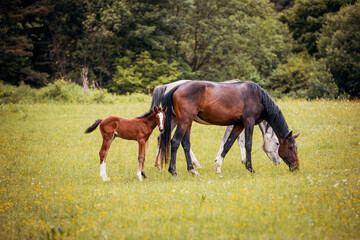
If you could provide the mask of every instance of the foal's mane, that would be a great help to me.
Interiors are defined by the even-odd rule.
[[[277,137],[285,137],[289,131],[288,126],[285,120],[284,116],[279,108],[275,103],[268,93],[258,85],[252,82],[250,82],[249,87],[254,91],[255,91],[259,92],[262,98],[262,102],[264,106],[264,114],[263,114],[265,119],[271,126],[274,130],[276,134],[280,134],[281,135]]]
[[[138,117],[135,118],[137,119],[141,119],[145,118],[149,116],[154,112],[153,109],[150,109],[149,111]]]

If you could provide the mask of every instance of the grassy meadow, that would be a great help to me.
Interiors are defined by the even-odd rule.
[[[83,131],[97,119],[113,115],[129,118],[139,116],[148,110],[151,100],[150,96],[122,96],[115,104],[58,104],[54,103],[40,104],[0,104],[0,239],[360,239],[360,101],[311,101],[286,99],[276,101],[284,114],[290,129],[301,133],[297,140],[300,163],[300,171],[292,174],[284,163],[274,166],[261,150],[262,136],[257,126],[254,133],[253,160],[254,174],[249,173],[241,163],[239,147],[235,144],[226,157],[220,175],[214,174],[214,162],[225,127],[193,124],[191,139],[192,148],[203,168],[199,170],[200,176],[194,177],[187,173],[183,150],[179,148],[177,165],[178,179],[172,177],[166,170],[160,171],[154,167],[158,129],[154,130],[146,158],[146,172],[149,178],[142,182],[136,179],[138,146],[136,142],[117,139],[112,143],[107,159],[107,173],[111,181],[102,182],[99,176],[99,160],[98,153],[102,140],[99,130],[85,136]]]

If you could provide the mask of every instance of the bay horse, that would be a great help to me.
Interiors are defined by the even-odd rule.
[[[126,119],[115,116],[111,116],[104,119],[97,119],[94,124],[85,130],[85,134],[93,132],[100,123],[100,130],[103,140],[101,148],[99,152],[100,160],[100,176],[103,181],[111,180],[107,177],[106,170],[106,157],[112,141],[117,137],[127,140],[136,140],[139,146],[138,159],[138,167],[137,176],[138,180],[143,181],[142,175],[145,179],[146,178],[144,166],[145,158],[145,150],[146,144],[154,128],[158,126],[161,133],[164,129],[165,113],[167,108],[166,106],[162,108],[154,107],[148,112],[139,117],[132,119]]]
[[[276,135],[270,125],[265,121],[263,121],[258,125],[262,133],[263,139],[262,149],[269,158],[275,165],[280,164],[281,161],[278,155],[278,150],[279,142]],[[163,100],[164,96],[172,89],[184,83],[191,81],[192,80],[181,80],[167,84],[158,86],[154,88],[152,100],[151,108],[155,106],[160,106],[160,104]],[[155,162],[155,167],[162,169],[164,164],[164,160],[167,165],[169,158],[167,151],[166,156],[162,155],[160,149],[160,141],[161,135],[159,135],[158,140],[157,150]],[[224,145],[234,126],[232,124],[231,126],[227,126],[215,161],[221,160],[221,155]],[[245,145],[244,136],[242,131],[237,139],[240,149],[241,157],[241,161],[244,165],[246,159],[245,152]],[[201,168],[201,167],[190,146],[190,155],[192,163],[196,168]],[[176,126],[176,117],[174,112],[172,110],[171,119],[171,132]],[[241,82],[237,79],[226,81],[223,83],[228,83]],[[193,120],[197,121],[197,117]]]
[[[222,83],[206,81],[191,81],[182,84],[172,89],[164,98],[162,105],[174,110],[177,121],[177,127],[174,135],[171,141],[171,155],[170,159],[169,172],[173,175],[177,176],[176,169],[176,155],[180,142],[183,147],[187,163],[187,168],[190,173],[196,174],[193,167],[190,156],[190,133],[193,120],[198,119],[205,123],[216,125],[234,125],[232,130],[224,146],[221,157],[224,158],[234,142],[241,132],[245,129],[245,137],[246,159],[245,167],[251,172],[255,172],[252,167],[251,156],[253,129],[255,124],[258,124],[264,120],[268,122],[273,129],[279,141],[279,155],[288,166],[290,171],[294,171],[299,169],[299,159],[297,155],[297,146],[295,140],[300,134],[294,135],[289,131],[288,126],[281,111],[271,98],[268,93],[255,83],[249,82]],[[166,112],[166,118],[160,146],[163,155],[166,153],[171,134],[171,111]],[[220,172],[223,159],[216,160],[215,167],[216,172]]]

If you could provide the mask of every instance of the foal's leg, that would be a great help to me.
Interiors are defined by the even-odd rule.
[[[103,141],[102,146],[99,152],[100,160],[100,176],[103,181],[107,181],[111,180],[107,177],[106,170],[106,157],[112,141],[113,141],[114,137],[113,133],[106,133],[104,134],[103,135]]]
[[[246,160],[246,156],[245,151],[246,153],[245,147],[245,143],[244,136],[243,132],[241,132],[238,138],[238,142],[240,149],[241,156],[241,160],[242,164],[245,164]]]
[[[234,125],[234,126],[226,142],[223,147],[223,150],[219,158],[215,160],[215,172],[220,174],[221,172],[221,168],[223,160],[227,153],[230,149],[234,142],[236,140],[243,129],[243,127],[242,126]]]
[[[145,153],[145,149],[146,141],[144,140],[140,140],[139,142],[138,140],[139,147],[138,162],[138,166],[137,177],[139,181],[143,181],[142,176],[143,174],[144,178],[146,178],[144,170]]]
[[[255,172],[252,167],[251,159],[252,141],[253,136],[253,132],[255,121],[254,119],[246,119],[244,120],[245,132],[245,139],[246,157],[246,170],[247,168],[250,172],[255,173]]]

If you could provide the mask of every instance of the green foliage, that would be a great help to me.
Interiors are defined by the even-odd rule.
[[[136,56],[136,57],[133,61],[131,60],[133,54],[129,53],[129,56],[117,60],[116,72],[113,79],[112,83],[109,84],[109,88],[112,92],[121,93],[119,94],[138,92],[147,93],[153,90],[156,86],[166,84],[177,79],[177,78],[181,73],[177,69],[178,64],[174,61],[170,64],[165,60],[158,62],[152,59],[149,52],[146,51]]]
[[[300,52],[306,50],[312,55],[318,52],[317,41],[319,37],[321,32],[320,30],[325,22],[326,18],[326,14],[335,12],[339,11],[342,6],[349,4],[353,4],[357,0],[296,0],[294,7],[284,12],[284,14],[281,18],[282,21],[288,25],[293,37],[297,41],[296,51]]]
[[[0,104],[31,103],[46,103],[50,102],[73,103],[112,103],[116,101],[119,97],[109,94],[106,90],[100,89],[91,89],[84,93],[82,88],[77,84],[60,79],[40,89],[36,89],[32,88],[28,85],[22,84],[18,87],[6,84],[0,81]]]
[[[331,74],[322,60],[317,61],[316,59],[303,52],[303,53],[293,55],[285,64],[281,64],[273,73],[265,87],[272,90],[274,95],[278,96],[284,94],[297,97],[302,97],[307,99],[322,98],[335,98],[337,95],[338,89]]]
[[[343,8],[337,13],[327,17],[326,23],[322,29],[322,33],[318,42],[321,58],[322,56],[327,65],[330,69],[339,88],[341,93],[347,93],[354,97],[360,97],[360,16],[360,1],[352,5]]]

